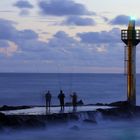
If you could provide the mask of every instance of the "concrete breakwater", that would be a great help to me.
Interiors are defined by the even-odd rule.
[[[17,129],[18,128],[40,128],[45,127],[52,124],[65,123],[67,123],[71,121],[78,121],[80,120],[86,122],[92,123],[96,123],[95,114],[96,116],[96,111],[84,111],[86,112],[82,112],[64,113],[55,114],[41,115],[6,115],[2,113],[0,113],[0,128],[6,127],[9,128]]]
[[[94,110],[89,110],[73,112],[62,112],[49,114],[43,115],[42,114],[38,115],[39,114],[34,115],[30,115],[26,114],[26,115],[19,114],[15,115],[11,114],[6,115],[6,114],[1,112],[0,115],[0,128],[2,129],[6,127],[7,128],[17,129],[30,128],[42,128],[53,124],[55,125],[59,123],[67,123],[73,121],[81,121],[86,123],[97,124],[100,119],[105,120],[116,120],[114,121],[121,120],[131,120],[140,117],[140,106],[134,106],[136,107],[128,106],[128,105],[121,102],[117,102],[117,104],[115,103],[113,103],[113,107],[103,108],[100,106],[105,104],[101,104],[98,107],[99,103],[96,105],[96,109]],[[110,106],[109,103],[108,106]]]

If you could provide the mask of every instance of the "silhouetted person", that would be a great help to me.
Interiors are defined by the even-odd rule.
[[[46,103],[46,112],[50,111],[51,101],[52,96],[49,90],[45,95]]]
[[[72,96],[71,94],[72,100],[73,111],[76,111],[77,107],[77,95],[75,91]]]
[[[60,92],[58,96],[60,102],[61,110],[61,111],[64,110],[64,100],[65,96],[62,90],[60,90]]]

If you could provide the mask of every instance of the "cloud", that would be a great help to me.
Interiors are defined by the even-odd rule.
[[[14,13],[16,11],[10,10],[0,10],[0,13]]]
[[[29,30],[22,30],[20,31],[15,28],[15,27],[13,26],[17,24],[13,22],[8,20],[0,19],[0,28],[1,26],[0,31],[1,35],[0,33],[0,39],[13,41],[15,42],[19,39],[28,39],[26,40],[32,39],[36,39],[38,38],[38,34],[37,33],[33,31],[28,29]]]
[[[122,57],[123,60],[123,51],[122,47],[118,41],[114,40],[111,42],[104,42],[104,40],[100,41],[100,43],[96,42],[92,43],[79,41],[75,39],[64,32],[62,31],[59,32],[58,31],[48,43],[47,45],[50,50],[49,51],[49,57],[56,61],[60,64],[67,66],[67,65],[72,66],[74,65],[78,67],[93,67],[95,66],[102,67],[118,66],[122,65],[119,62]],[[114,29],[110,32],[117,32],[117,29]]]
[[[58,65],[66,70],[65,72],[69,70],[69,68],[76,67],[79,71],[83,68],[92,69],[95,67],[116,67],[116,66],[120,67],[120,59],[123,58],[123,50],[118,41],[119,35],[119,29],[115,28],[109,31],[83,33],[76,34],[82,40],[77,40],[76,38],[71,36],[63,31],[59,31],[54,34],[48,41],[49,42],[40,41],[37,33],[32,30],[27,29],[25,30],[17,30],[15,27],[16,23],[6,20],[0,19],[0,27],[1,25],[0,32],[1,32],[0,37],[0,56],[1,60],[5,59],[5,64],[8,62],[9,65],[10,61],[13,68],[9,70],[16,70],[14,62],[22,63],[19,65],[22,66],[23,62],[27,62],[22,70],[25,71],[29,69],[33,71],[32,66],[36,64],[41,66],[41,70],[47,70],[48,66],[51,72],[56,72]],[[87,35],[86,40],[82,35]],[[28,67],[26,70],[26,65]],[[18,70],[18,64],[17,69]],[[8,60],[7,59],[8,56]]]
[[[126,15],[120,15],[116,16],[112,21],[111,19],[110,24],[115,25],[127,25],[130,19],[130,17]]]
[[[4,40],[0,40],[0,54],[4,54],[6,57],[10,57],[11,56],[16,52],[18,48],[16,44],[10,41]]]
[[[28,29],[23,30],[19,31],[18,32],[18,37],[24,40],[38,39],[38,34],[32,30]]]
[[[10,40],[11,40],[17,36],[17,31],[14,27],[15,24],[17,24],[13,22],[8,20],[0,19],[0,28],[1,26],[0,31],[0,39],[7,40],[5,39]]]
[[[81,41],[85,43],[99,43],[97,44],[104,43],[116,43],[120,42],[120,29],[118,28],[113,28],[113,29],[109,31],[93,32],[78,33],[77,36],[80,37]]]
[[[131,18],[129,17],[131,16],[123,15],[119,15],[117,16],[109,22],[109,24],[114,25],[128,25],[129,22]],[[136,26],[140,26],[140,18],[139,18],[137,19],[136,20]]]
[[[83,5],[79,3],[77,3],[72,0],[41,0],[38,5],[39,5],[40,10],[41,8],[41,13],[45,15],[60,16],[76,15],[88,15],[95,14],[95,13],[88,11],[86,7]]]
[[[23,30],[18,30],[13,26],[16,25],[14,22],[8,20],[0,19],[0,27],[1,25],[0,32],[1,32],[0,37],[0,41],[1,43],[0,48],[9,47],[9,43],[12,44],[15,44],[15,46],[18,46],[17,52],[18,51],[26,51],[24,50],[28,51],[30,50],[34,51],[38,51],[47,44],[45,42],[39,41],[39,38],[37,33],[32,30],[27,29]],[[5,52],[4,51],[2,51],[6,49],[1,49],[1,52]],[[15,51],[11,51],[11,53],[16,53]],[[14,46],[14,45],[11,45],[13,46]]]
[[[63,24],[61,25],[67,25],[70,26],[68,25],[73,26],[91,26],[96,24],[94,20],[90,18],[85,18],[77,16],[71,16],[69,17],[61,23]]]
[[[22,9],[19,14],[21,15],[19,16],[26,16],[30,14],[29,10],[23,9]]]
[[[97,46],[97,51],[103,53],[107,51],[105,45],[104,46],[98,47]]]
[[[103,16],[100,17],[106,22],[110,21],[109,20],[107,17]]]
[[[13,5],[18,8],[22,9],[26,8],[24,9],[29,9],[33,8],[33,6],[30,2],[29,4],[29,1],[25,0],[20,0],[18,1]]]
[[[35,55],[39,55],[37,53],[43,52],[46,51],[47,45],[47,43],[42,41],[37,40],[39,39],[35,39],[27,40],[28,39],[24,40],[24,39],[19,42],[17,42],[17,43],[19,47],[20,45],[21,51],[30,52],[34,52],[37,54]]]

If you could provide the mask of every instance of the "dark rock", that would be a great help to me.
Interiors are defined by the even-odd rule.
[[[62,122],[60,123],[65,122],[66,122],[70,120],[78,120],[79,119],[77,114],[75,113],[62,113],[58,114],[54,114],[48,115],[45,117],[47,117],[47,121],[52,122]]]
[[[2,126],[6,124],[8,119],[6,115],[2,113],[0,113],[0,126]]]
[[[5,127],[12,128],[14,129],[28,127],[26,128],[44,127],[46,122],[44,121],[43,123],[42,118],[34,116],[29,116],[31,115],[27,116],[29,115],[22,116],[18,115],[20,116],[16,115],[18,116],[14,115],[5,115],[1,113],[0,114],[0,127]]]
[[[104,118],[113,119],[131,119],[139,115],[140,115],[140,109],[137,113],[135,110],[136,109],[130,108],[126,108],[122,107],[124,108],[119,107],[119,108],[104,109],[97,109],[97,111],[101,113]]]
[[[87,123],[92,123],[96,124],[97,122],[95,120],[89,119],[84,119],[86,120],[82,120]]]
[[[94,105],[99,106],[105,106],[105,104],[101,103],[97,103]]]
[[[47,126],[45,124],[45,120],[43,123],[42,119],[33,117],[29,118],[24,122],[24,127],[33,128],[39,128]]]
[[[70,113],[69,115],[69,119],[72,120],[79,120],[78,114],[76,113]]]
[[[8,106],[4,105],[5,106],[0,107],[0,111],[3,111],[14,110],[27,109],[32,107],[30,106],[14,106],[16,107],[12,106]]]
[[[97,103],[94,105],[99,106],[110,106],[123,107],[130,107],[130,104],[126,101],[116,101],[118,102],[113,102],[108,104],[106,103]]]
[[[72,106],[72,103],[71,102],[67,102],[66,101],[65,106]]]
[[[115,102],[108,104],[108,106],[112,106],[123,107],[130,107],[130,103],[129,105],[128,101],[117,101],[119,102]]]
[[[80,106],[84,105],[84,102],[81,100],[80,99],[77,103],[78,106]]]

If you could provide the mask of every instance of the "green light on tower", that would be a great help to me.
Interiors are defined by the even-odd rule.
[[[131,20],[136,20],[136,17],[135,16],[131,16],[130,19]]]

